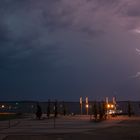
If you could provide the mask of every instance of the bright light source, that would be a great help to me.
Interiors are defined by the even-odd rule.
[[[115,107],[113,106],[115,105],[111,105],[111,108]]]
[[[110,104],[108,104],[107,107],[110,108]]]
[[[5,108],[5,106],[3,105],[0,107]]]
[[[88,106],[90,105],[86,104],[86,108],[90,107]]]
[[[107,104],[107,108],[114,108],[114,105],[112,104]]]

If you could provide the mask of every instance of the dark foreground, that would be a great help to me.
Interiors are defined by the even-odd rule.
[[[108,127],[104,128],[99,128],[91,130],[90,130],[83,132],[76,132],[66,133],[62,133],[56,134],[58,133],[52,134],[53,133],[47,134],[30,134],[26,135],[22,134],[15,134],[9,135],[4,138],[4,140],[89,140],[87,139],[92,140],[140,140],[140,118],[130,118],[126,119],[125,119],[118,123],[113,125],[113,126]]]

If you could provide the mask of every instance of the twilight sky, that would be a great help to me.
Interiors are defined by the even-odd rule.
[[[111,97],[114,95],[120,100],[140,100],[140,7],[140,0],[0,0],[0,100],[39,100],[44,101],[49,99],[68,100],[66,101],[79,100],[79,96],[87,96],[92,100],[101,100],[106,96]]]

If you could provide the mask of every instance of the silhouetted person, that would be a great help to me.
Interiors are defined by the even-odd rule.
[[[100,101],[98,105],[99,107],[99,119],[102,120],[103,118],[103,112],[102,103]]]
[[[64,101],[63,103],[63,114],[65,117],[66,113],[66,109]]]
[[[48,100],[48,104],[47,111],[47,117],[50,118],[50,100]]]
[[[40,121],[42,114],[42,110],[40,106],[39,105],[38,103],[37,106],[36,116]]]
[[[97,113],[97,108],[96,101],[93,106],[93,112],[95,120],[96,121],[97,120],[97,116],[98,112]]]

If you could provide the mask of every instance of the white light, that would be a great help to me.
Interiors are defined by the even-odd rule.
[[[114,114],[115,114],[115,111],[113,110],[108,110],[107,114],[111,114],[109,115]]]
[[[5,108],[5,106],[3,105],[0,107]]]

